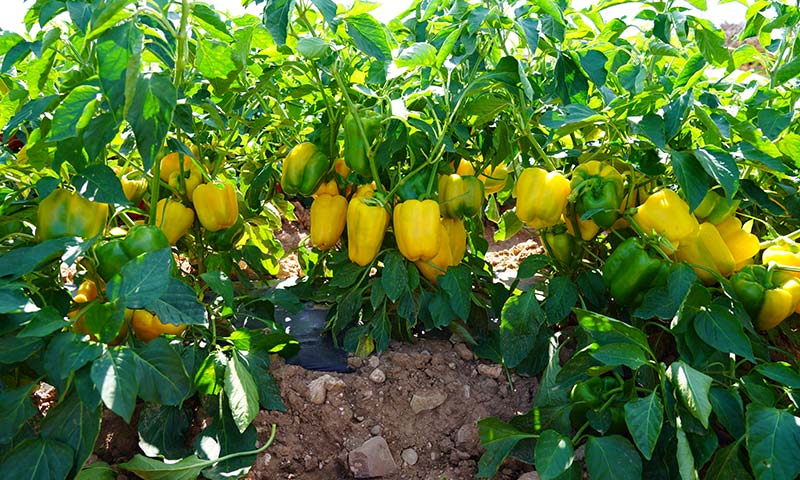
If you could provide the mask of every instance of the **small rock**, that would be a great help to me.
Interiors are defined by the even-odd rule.
[[[448,437],[444,437],[444,438],[440,440],[439,445],[440,449],[443,451],[450,451],[454,446],[453,442]]]
[[[372,382],[377,383],[382,383],[386,380],[386,376],[384,372],[380,369],[379,368],[375,368],[369,376],[369,378]]]
[[[325,374],[308,383],[308,399],[311,403],[319,405],[325,403],[327,392],[330,392],[344,389],[346,385],[341,379],[335,378],[330,375]]]
[[[388,445],[386,441],[383,437],[377,436],[369,439],[356,449],[350,452],[348,456],[348,464],[351,472],[355,478],[361,478],[380,477],[389,475],[393,473],[397,470],[397,466],[392,456]]]
[[[261,460],[262,464],[264,467],[268,467],[271,461],[272,457],[272,455],[268,453],[264,453]]]
[[[462,360],[466,361],[470,361],[474,359],[474,356],[471,350],[463,343],[457,343],[454,348],[456,352]]]
[[[411,448],[407,448],[401,453],[401,457],[405,463],[412,466],[416,464],[418,460],[418,455],[416,451]]]
[[[501,365],[493,364],[479,364],[477,368],[480,374],[494,379],[499,379],[503,377],[503,369]]]
[[[373,368],[377,368],[380,363],[380,359],[375,355],[374,355],[370,357],[369,356],[368,363],[369,367]]]
[[[528,472],[522,475],[517,479],[519,480],[540,480],[540,476],[539,475],[536,471],[531,471],[533,472]]]
[[[355,356],[350,356],[347,361],[348,365],[349,366],[354,369],[358,369],[362,367],[364,362],[362,358]]]
[[[382,426],[380,425],[375,425],[370,429],[370,433],[375,436],[377,436],[381,435],[382,431]]]
[[[472,451],[478,447],[480,440],[477,427],[474,423],[468,423],[461,426],[456,433],[455,440],[456,445],[468,451]]]
[[[412,411],[416,414],[425,411],[434,409],[443,404],[447,400],[447,395],[440,391],[430,391],[428,392],[414,394],[410,402]]]

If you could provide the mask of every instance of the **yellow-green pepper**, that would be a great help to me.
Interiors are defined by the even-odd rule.
[[[403,256],[412,261],[432,259],[438,253],[441,240],[441,233],[439,211],[439,204],[435,201],[430,199],[421,201],[416,199],[405,201],[394,207],[393,221],[395,237],[397,242],[398,248]]]
[[[338,241],[345,228],[348,205],[347,200],[341,195],[320,194],[316,197],[311,205],[310,214],[310,236],[312,245],[321,250],[327,250],[333,247]]]
[[[195,215],[193,210],[176,201],[169,199],[162,199],[158,201],[156,208],[156,220],[155,224],[164,231],[171,245],[175,245],[179,239],[183,237],[191,228],[193,224]]]
[[[800,280],[787,272],[776,270],[760,265],[748,265],[731,277],[731,284],[737,297],[742,303],[745,309],[755,320],[755,326],[761,330],[767,330],[775,327],[788,317],[797,309],[800,302]]]
[[[472,217],[481,212],[484,195],[483,184],[475,176],[461,176],[457,174],[441,175],[438,182],[439,194],[439,204],[441,215],[451,218]]]
[[[37,222],[36,239],[45,240],[62,237],[73,236],[89,239],[101,233],[106,225],[108,214],[108,205],[104,203],[93,202],[84,198],[77,193],[63,188],[57,188],[39,203],[37,214]]]
[[[235,189],[232,184],[225,182],[205,184],[200,185],[195,189],[194,196],[194,204],[197,216],[202,225],[209,231],[213,232],[227,228],[235,224],[238,217],[238,204]]]
[[[610,228],[619,216],[619,209],[622,201],[624,181],[622,175],[611,165],[596,160],[592,160],[575,167],[570,184],[577,214],[582,218],[586,214],[602,228]]]
[[[288,195],[294,195],[298,194],[309,196],[314,194],[322,182],[325,175],[331,168],[331,162],[323,152],[318,150],[317,146],[309,142],[305,142],[297,145],[291,150],[283,161],[283,168],[280,182],[282,190]]]
[[[539,167],[531,167],[523,170],[515,185],[513,193],[517,200],[516,213],[521,221],[534,228],[542,228],[555,225],[559,222],[567,204],[567,200],[571,190],[569,181],[560,173],[555,171],[549,172]]]

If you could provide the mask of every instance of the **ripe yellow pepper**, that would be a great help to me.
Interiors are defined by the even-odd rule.
[[[206,230],[213,232],[227,228],[235,224],[238,217],[238,204],[235,189],[232,184],[225,182],[202,184],[197,187],[194,194],[194,204],[198,219]]]
[[[318,197],[318,196],[327,194],[328,195],[339,195],[339,191],[338,186],[335,180],[331,180],[326,182],[323,182],[313,195],[314,198]]]
[[[179,239],[183,237],[189,231],[193,224],[195,213],[191,208],[186,207],[179,202],[169,199],[162,199],[158,201],[156,211],[156,224],[166,235],[171,245],[175,245]]]
[[[181,183],[181,171],[176,171],[170,174],[169,181],[169,185],[179,193],[187,198],[191,203],[194,199],[194,193],[198,186],[202,185],[203,176],[199,169],[192,163],[189,169],[183,171],[183,183]]]
[[[398,248],[403,256],[412,261],[432,259],[439,251],[441,239],[440,210],[439,204],[435,201],[430,199],[421,201],[415,199],[403,202],[397,205],[394,210],[393,221],[395,237],[397,242]]]
[[[734,216],[730,216],[722,222],[716,225],[716,227],[732,255],[736,264],[733,271],[738,271],[746,265],[752,262],[753,257],[759,252],[759,241],[758,237],[743,229],[741,221]]]
[[[444,226],[447,233],[447,238],[450,249],[452,262],[451,265],[456,265],[460,263],[464,256],[466,251],[466,246],[467,234],[463,220],[459,219],[443,218],[442,223]]]
[[[161,322],[158,316],[153,314],[146,310],[138,309],[133,311],[131,322],[135,336],[145,342],[149,342],[162,334],[179,335],[188,327],[185,325],[181,325],[165,324]]]
[[[181,171],[181,159],[182,161],[182,170],[186,172],[193,168],[197,169],[190,155],[177,152],[171,152],[164,156],[160,161],[160,166],[159,175],[161,180],[168,183],[173,173]]]
[[[425,278],[436,284],[440,275],[444,274],[450,266],[458,265],[461,261],[466,250],[466,231],[462,219],[442,218],[440,234],[442,239],[438,253],[431,259],[425,261],[421,260],[414,262]]]
[[[726,277],[730,276],[734,271],[736,262],[731,252],[716,227],[711,222],[704,222],[699,227],[696,233],[682,241],[676,252],[677,259],[690,264],[703,284],[710,285],[716,283],[717,279],[713,272]]]
[[[653,234],[662,235],[669,241],[673,248],[678,248],[682,240],[687,239],[696,233],[699,227],[697,219],[690,213],[688,204],[673,191],[668,189],[663,189],[652,194],[642,205],[638,207],[637,212],[634,216],[634,220],[644,232],[649,235]]]
[[[766,248],[762,254],[762,263],[766,265],[774,263],[779,266],[800,267],[800,246],[793,240],[787,239],[778,244]],[[792,271],[786,271],[783,273],[788,274],[800,279],[800,272]],[[800,304],[798,304],[795,311],[800,314]]]
[[[338,241],[345,228],[346,218],[348,207],[347,200],[341,195],[322,194],[317,196],[311,205],[310,214],[310,236],[312,245],[321,250],[327,250],[333,247]]]
[[[505,187],[509,173],[509,167],[505,164],[500,164],[495,166],[487,166],[477,177],[484,185],[484,193],[486,196],[501,191]],[[456,174],[463,176],[475,175],[476,171],[473,163],[465,160],[460,161]]]
[[[556,225],[560,220],[566,206],[568,197],[571,191],[569,181],[560,173],[555,171],[549,172],[537,167],[523,169],[515,185],[513,193],[517,200],[516,213],[521,221],[534,228],[542,228]]]
[[[575,220],[578,225],[578,229],[582,240],[587,241],[591,240],[600,232],[600,228],[595,221],[591,218],[585,221],[581,220],[579,215],[575,215]],[[566,225],[567,230],[570,235],[575,236],[575,233],[573,223],[569,218],[562,217],[562,219]]]
[[[391,216],[381,204],[369,202],[375,188],[368,185],[361,185],[348,206],[346,220],[348,239],[348,255],[350,260],[361,266],[367,266],[374,260],[380,250],[387,227]]]

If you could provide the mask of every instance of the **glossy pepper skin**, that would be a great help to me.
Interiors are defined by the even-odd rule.
[[[397,242],[398,248],[403,256],[412,261],[433,259],[439,250],[441,239],[439,204],[433,200],[408,200],[395,206],[393,216],[394,231]]]
[[[166,235],[160,228],[150,225],[136,225],[128,232],[124,238],[110,240],[95,247],[95,255],[98,261],[97,271],[104,280],[108,281],[115,275],[120,272],[125,264],[139,255],[169,247],[170,243]]]
[[[366,142],[359,129],[354,115],[350,112],[345,116],[344,123],[344,160],[347,166],[352,170],[365,177],[370,178],[372,175],[368,154],[368,150],[373,141],[377,138],[380,133],[381,127],[381,118],[375,113],[369,110],[361,112],[359,117],[366,135]]]
[[[173,173],[179,172],[182,170],[186,172],[190,171],[191,168],[196,168],[191,156],[180,152],[172,152],[167,154],[160,160],[159,175],[161,180],[168,183]]]
[[[330,181],[323,182],[315,192],[313,196],[315,198],[321,195],[339,195],[339,189],[336,180],[328,180]]]
[[[162,334],[179,335],[188,327],[185,325],[181,325],[165,324],[161,322],[158,316],[151,313],[146,310],[141,309],[133,310],[131,322],[134,333],[136,337],[145,342],[149,342]]]
[[[108,216],[108,204],[93,202],[84,198],[77,193],[63,188],[58,188],[40,202],[37,212],[37,224],[36,237],[39,241],[69,236],[75,236],[87,239],[94,237],[102,232],[106,224]]]
[[[461,176],[457,174],[439,176],[438,184],[439,192],[439,201],[440,213],[444,216],[452,218],[472,217],[482,212],[484,194],[482,182],[473,176]]]
[[[235,188],[232,184],[225,182],[203,184],[197,187],[194,194],[194,205],[197,216],[200,222],[206,230],[213,232],[225,229],[235,224],[238,217],[238,205]]]
[[[774,263],[780,266],[800,267],[800,246],[793,240],[786,239],[775,245],[766,248],[762,254],[762,263],[766,265]],[[788,272],[797,277],[800,278],[800,272]]]
[[[697,219],[690,213],[688,204],[673,191],[668,189],[663,189],[652,194],[643,204],[638,207],[634,220],[647,235],[655,234],[662,235],[669,241],[673,248],[678,248],[681,241],[695,234],[699,227]]]
[[[312,245],[321,250],[327,250],[333,247],[337,243],[345,228],[348,205],[348,203],[344,196],[338,195],[323,194],[316,197],[311,206],[310,213],[310,236]]]
[[[432,259],[424,261],[416,261],[415,264],[423,275],[426,278],[434,284],[438,284],[438,277],[444,274],[450,266],[458,265],[462,260],[466,250],[466,230],[462,219],[441,218],[441,231],[442,239],[439,250],[436,255]]]
[[[769,269],[762,265],[748,265],[734,275],[731,279],[731,284],[736,295],[743,305],[745,309],[755,321],[756,329],[765,330],[773,328],[787,318],[797,309],[800,302],[800,280],[788,273]]]
[[[577,223],[580,236],[583,241],[590,241],[600,232],[600,228],[593,219],[588,219],[585,221],[581,220],[578,215],[575,215],[570,218],[564,218],[567,230],[571,235],[576,236],[574,224]]]
[[[677,259],[689,263],[692,267],[700,280],[707,285],[711,285],[717,282],[717,278],[714,274],[728,277],[733,273],[736,266],[736,261],[724,240],[715,226],[709,222],[703,222],[695,234],[682,241],[676,252]]]
[[[179,239],[183,237],[191,228],[194,222],[195,212],[190,208],[186,207],[179,202],[169,199],[162,199],[158,201],[156,208],[156,220],[155,224],[165,233],[171,245],[175,245]]]
[[[509,174],[509,167],[504,163],[493,166],[488,166],[476,177],[484,184],[484,194],[487,196],[502,191],[505,187]],[[463,159],[459,164],[456,173],[463,176],[475,175],[476,171],[474,164]]]
[[[194,193],[198,186],[202,185],[203,176],[200,170],[191,162],[189,169],[182,172],[178,171],[171,173],[168,181],[169,185],[179,193],[187,198],[191,203],[194,199]],[[183,173],[183,181],[181,181],[181,173]]]
[[[573,172],[570,184],[572,195],[575,199],[575,205],[577,213],[581,218],[589,212],[596,211],[589,216],[601,228],[610,228],[620,215],[619,209],[622,202],[624,190],[624,180],[621,174],[612,166],[596,160],[592,160],[576,167]]]
[[[701,202],[695,209],[693,213],[697,218],[711,223],[717,225],[724,221],[735,213],[741,201],[737,199],[729,203],[726,198],[720,195],[713,190],[709,190],[704,198]]]
[[[760,249],[760,243],[758,237],[743,229],[741,221],[734,216],[730,216],[715,226],[732,255],[735,263],[734,271],[738,271],[746,265],[752,263],[753,259]]]
[[[650,256],[639,238],[631,237],[622,242],[605,261],[602,268],[604,284],[610,289],[611,296],[621,305],[638,305],[643,298],[646,291],[653,287],[662,285],[666,282],[669,272],[669,267],[661,260]]]
[[[567,229],[566,225],[559,225],[547,229],[542,233],[541,238],[548,256],[556,260],[562,266],[570,269],[575,267],[580,260],[577,240]]]
[[[367,266],[373,261],[379,252],[390,220],[390,215],[383,206],[370,200],[374,196],[375,189],[373,185],[366,184],[358,187],[355,194],[348,204],[346,222],[348,238],[348,255],[350,260],[361,266]]]
[[[118,166],[113,166],[112,168],[119,178],[123,191],[123,192],[128,200],[134,203],[138,203],[147,191],[149,185],[147,179],[141,175],[141,173],[132,171],[123,173],[122,167]]]
[[[531,167],[523,170],[515,185],[513,193],[517,200],[516,207],[516,213],[520,220],[529,226],[535,228],[542,228],[556,225],[560,220],[566,206],[568,197],[571,191],[569,181],[559,172],[549,172],[539,167]]]
[[[309,142],[305,142],[297,145],[291,150],[283,161],[283,169],[280,184],[284,193],[288,195],[297,195],[312,196],[320,186],[326,173],[331,169],[331,162],[324,153],[318,150],[317,146]]]

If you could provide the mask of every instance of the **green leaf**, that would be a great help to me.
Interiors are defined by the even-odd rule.
[[[123,347],[107,350],[103,355],[93,362],[91,369],[91,378],[100,394],[104,405],[129,423],[134,409],[139,388],[138,380],[138,364],[135,353],[129,348]]]
[[[232,38],[229,32],[229,28],[222,20],[219,16],[216,10],[202,3],[192,3],[192,16],[206,31],[217,39],[223,41],[231,41]]]
[[[447,294],[449,305],[457,316],[465,321],[469,316],[471,303],[472,281],[470,268],[465,265],[458,265],[448,269],[444,275],[439,277],[439,285],[441,290]]]
[[[230,409],[223,405],[222,410],[214,417],[213,422],[200,433],[195,441],[195,451],[200,458],[215,461],[221,457],[244,452],[250,452],[255,449],[258,436],[255,426],[251,424],[243,433],[239,431],[231,415]],[[247,473],[255,461],[257,454],[249,454],[226,460],[203,470],[203,477],[209,480],[227,480],[233,478],[240,478]]]
[[[117,474],[108,463],[101,461],[97,461],[84,467],[75,478],[75,480],[117,480]]]
[[[670,150],[670,161],[676,178],[681,189],[686,197],[691,210],[693,211],[702,201],[712,180],[695,156],[687,152],[680,152]]]
[[[741,444],[743,437],[739,440],[717,451],[703,478],[706,480],[750,480],[753,478],[742,459]]]
[[[159,337],[147,343],[145,347],[138,352],[137,361],[139,385],[139,396],[146,401],[173,406],[178,405],[193,393],[193,386],[188,374],[185,369],[181,356],[169,343],[165,338]]]
[[[709,63],[720,66],[724,65],[728,62],[730,55],[725,45],[725,36],[724,32],[716,28],[710,21],[693,17],[695,24],[694,28],[695,40],[700,51]]]
[[[51,141],[56,142],[77,136],[79,131],[83,129],[94,114],[101,93],[99,87],[87,85],[82,85],[73,89],[56,109],[53,114],[53,122],[48,138]]]
[[[516,367],[528,356],[534,346],[541,327],[545,320],[544,313],[539,305],[534,290],[529,290],[519,295],[511,296],[506,302],[501,312],[501,318],[499,334],[500,346],[505,364],[510,368]]]
[[[660,398],[654,390],[649,396],[630,401],[624,406],[626,424],[636,445],[643,455],[647,460],[651,459],[663,425],[664,415],[663,407]]]
[[[562,25],[566,25],[563,17],[563,13],[560,7],[555,1],[551,0],[535,0],[534,2],[539,9],[540,10],[551,17],[557,22]]]
[[[751,343],[744,331],[741,323],[736,316],[723,306],[717,305],[711,305],[710,307],[703,309],[695,315],[692,325],[700,338],[706,343],[720,351],[733,353],[755,362]]]
[[[545,311],[548,325],[555,325],[565,319],[579,299],[579,293],[576,286],[568,276],[557,276],[548,281],[547,295],[543,306]]]
[[[732,201],[734,195],[738,189],[739,184],[740,172],[735,160],[730,154],[719,148],[714,146],[709,145],[704,148],[699,148],[694,150],[695,157],[706,172],[720,184],[726,193],[726,197],[728,201]]]
[[[59,403],[48,412],[41,424],[41,436],[46,439],[59,441],[71,447],[74,451],[72,474],[77,474],[81,467],[94,450],[101,426],[102,412],[99,406],[91,408],[83,403],[76,392],[72,391],[64,398],[59,399]]]
[[[124,193],[119,179],[114,173],[112,169],[104,165],[91,165],[82,171],[73,178],[72,182],[75,187],[77,192],[86,199],[96,202],[118,205],[130,205],[131,203],[126,197]]]
[[[173,115],[177,101],[177,92],[169,77],[165,74],[155,74],[150,76],[140,76],[136,82],[133,99],[127,113],[126,119],[132,126],[137,146],[145,171],[149,171],[159,151],[164,143]]]
[[[213,84],[217,90],[225,91],[230,84],[242,69],[245,65],[240,58],[238,52],[228,44],[215,40],[202,39],[199,43],[197,50],[197,57],[195,64],[199,72],[208,79],[222,81]]]
[[[317,37],[303,37],[299,39],[298,38],[297,49],[304,57],[312,60],[321,58],[328,54],[331,50],[329,43],[322,39]]]
[[[489,478],[495,475],[499,467],[503,462],[517,443],[526,438],[535,438],[536,435],[520,431],[510,424],[502,421],[495,417],[490,417],[479,420],[477,423],[481,444],[485,451],[479,460],[477,478]]]
[[[201,274],[200,276],[208,285],[214,293],[218,294],[223,300],[225,304],[230,307],[234,307],[234,288],[233,283],[229,277],[225,273],[218,271],[211,271]]]
[[[784,135],[784,137],[778,141],[777,145],[780,151],[787,157],[793,160],[795,168],[800,168],[800,135],[795,133],[791,133]]]
[[[57,388],[61,387],[59,382],[68,378],[71,374],[99,357],[102,353],[102,346],[95,344],[81,341],[79,337],[72,331],[66,331],[55,334],[50,340],[43,358],[43,365],[44,369],[50,377],[48,381],[54,384]]]
[[[139,447],[147,455],[151,457],[161,456],[166,459],[175,460],[188,456],[192,452],[185,445],[185,437],[190,427],[190,418],[186,411],[179,407],[159,405],[147,405],[141,412],[138,423]]]
[[[436,64],[437,52],[436,48],[432,45],[426,42],[417,42],[402,50],[395,60],[395,64],[399,67],[407,67],[411,68],[420,67],[431,67]]]
[[[601,345],[613,343],[626,343],[635,345],[647,352],[652,354],[647,337],[642,331],[621,321],[593,312],[586,310],[576,308],[572,310],[576,313],[580,326],[587,331],[592,339]]]
[[[546,266],[552,264],[549,256],[541,254],[534,254],[527,256],[523,259],[518,268],[517,275],[517,279],[529,278],[533,277],[540,270]]]
[[[647,359],[642,349],[628,343],[609,343],[601,346],[589,354],[604,365],[613,366],[619,366],[623,365],[635,370],[647,363]]]
[[[782,113],[774,109],[765,109],[759,110],[757,118],[759,127],[766,136],[773,141],[777,139],[783,131],[791,125],[792,116],[792,112]]]
[[[31,393],[35,384],[29,384],[18,388],[12,389],[8,389],[0,391],[0,410],[3,414],[0,418],[0,444],[7,444],[11,442],[16,434],[25,422],[38,413],[31,400]]]
[[[785,362],[775,362],[773,363],[763,363],[755,367],[755,371],[766,377],[779,383],[779,385],[789,387],[793,389],[800,390],[800,375],[795,368]]]
[[[679,360],[671,364],[667,372],[667,377],[672,383],[676,390],[677,395],[683,404],[692,414],[696,418],[700,421],[706,429],[709,425],[708,418],[712,409],[709,399],[709,394],[712,382],[712,378],[696,370],[684,362]]]
[[[145,253],[126,263],[122,268],[121,273],[106,285],[106,293],[109,299],[114,300],[120,299],[127,308],[136,309],[143,308],[162,297],[171,281],[170,272],[173,260],[171,249],[165,248],[160,250]]]
[[[74,452],[68,445],[58,441],[33,437],[22,442],[7,454],[0,463],[0,470],[7,479],[62,480],[66,478],[73,466],[72,459]]]
[[[252,376],[240,359],[238,355],[234,354],[228,363],[228,367],[225,372],[224,383],[224,388],[232,414],[233,419],[240,433],[243,433],[255,418],[259,410],[259,397],[257,388]]]
[[[207,326],[206,312],[205,307],[197,300],[197,296],[192,288],[182,281],[176,278],[170,278],[167,286],[160,298],[145,306],[146,309],[156,314],[161,322],[166,324],[181,325],[198,325]]]
[[[366,13],[362,13],[353,16],[349,16],[344,19],[347,31],[356,47],[363,53],[376,59],[381,62],[388,62],[391,58],[391,53],[383,26],[370,15]]]
[[[274,41],[278,46],[282,46],[286,44],[287,31],[288,27],[289,17],[294,5],[294,0],[267,0],[264,7],[263,18],[263,23],[272,36]]]
[[[556,479],[560,475],[569,469],[573,462],[574,456],[574,450],[570,438],[565,436],[554,430],[550,429],[541,432],[535,447],[534,454],[536,470],[542,480]]]
[[[322,14],[328,24],[335,30],[339,23],[337,20],[337,4],[330,0],[310,0],[314,5]]]
[[[746,435],[747,449],[749,453],[750,463],[756,478],[760,480],[795,480],[800,473],[800,458],[797,454],[800,449],[800,418],[786,411],[759,405],[753,403],[748,406],[746,417],[747,431]]]
[[[408,289],[408,274],[403,256],[398,251],[390,251],[385,258],[381,281],[385,294],[392,302],[396,302]]]
[[[39,351],[44,345],[44,340],[37,338],[19,338],[14,335],[0,337],[0,364],[10,365],[19,362],[23,361]]]
[[[682,480],[698,480],[698,475],[696,470],[694,467],[695,460],[688,438],[683,428],[679,426],[676,430],[677,447],[676,452],[678,467]]]
[[[635,449],[628,440],[618,435],[613,435],[604,437],[590,437],[586,443],[586,466],[591,480],[613,480],[642,479],[642,465],[641,458]]]
[[[745,432],[744,411],[741,397],[739,395],[737,390],[729,390],[717,387],[713,387],[710,392],[710,400],[713,411],[717,419],[733,438],[739,438],[743,436]]]
[[[648,139],[657,147],[663,150],[666,149],[667,138],[666,137],[664,119],[659,115],[650,113],[643,116],[639,119],[627,118],[632,125],[632,129],[634,133],[642,136]]]
[[[507,240],[514,236],[522,229],[523,225],[513,210],[508,210],[503,213],[493,238],[495,242],[499,242]]]
[[[251,350],[247,352],[240,351],[241,358],[252,376],[256,384],[258,392],[259,403],[263,409],[275,411],[285,412],[286,410],[281,398],[280,389],[275,379],[269,371],[270,360],[269,353],[258,350]]]
[[[145,480],[193,480],[197,479],[201,471],[208,466],[211,462],[199,459],[196,455],[192,455],[183,459],[176,463],[167,464],[159,460],[147,458],[141,455],[137,454],[128,462],[120,464],[119,467],[123,468],[135,474]]]
[[[0,285],[0,314],[31,312],[35,311],[39,308],[32,301],[30,297],[23,288],[22,284]]]
[[[790,61],[780,66],[774,74],[774,83],[776,87],[791,80],[800,75],[800,57],[795,57]]]
[[[95,51],[100,83],[105,97],[116,112],[120,106],[129,107],[131,101],[136,78],[139,72],[144,33],[137,27],[135,22],[131,21],[110,29],[99,38]],[[127,107],[122,110],[127,112]]]

